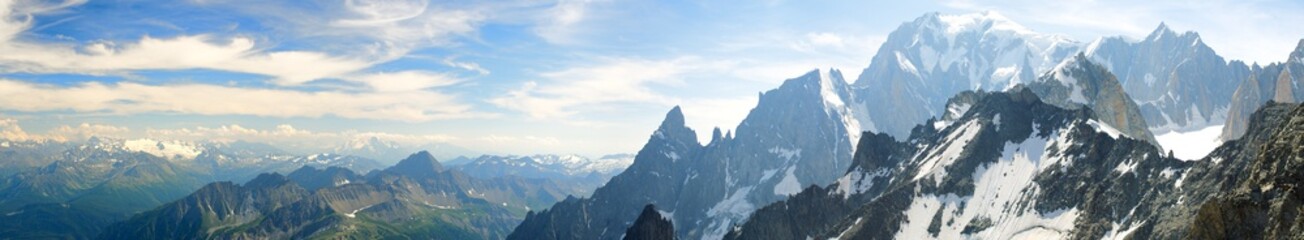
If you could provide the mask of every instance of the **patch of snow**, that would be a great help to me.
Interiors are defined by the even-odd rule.
[[[1001,117],[1000,113],[998,113],[993,117],[992,124],[994,125],[995,129],[999,130],[1001,126]]]
[[[707,215],[714,219],[709,225],[702,239],[722,239],[734,225],[734,222],[743,220],[757,208],[746,199],[754,187],[749,186],[740,188],[729,194],[722,200],[708,210]]]
[[[953,130],[944,140],[941,148],[934,148],[925,156],[927,156],[920,165],[918,173],[914,176],[913,180],[918,180],[931,175],[937,175],[939,182],[941,177],[945,175],[944,167],[949,165],[957,159],[969,143],[982,129],[982,125],[975,120],[971,120],[960,127]]]
[[[781,148],[777,146],[770,149],[769,150],[770,153],[775,154],[781,158],[785,159],[790,161],[796,158],[800,158],[802,149],[791,149]]]
[[[1107,124],[1099,122],[1093,119],[1085,121],[1089,125],[1090,125],[1099,132],[1105,133],[1106,134],[1113,138],[1118,139],[1122,136],[1126,136],[1130,138],[1131,137],[1113,127]]]
[[[919,75],[919,71],[902,53],[898,51],[899,52],[895,52],[898,64],[902,69],[910,73],[915,75]]]
[[[794,173],[797,166],[793,166],[787,169],[785,176],[779,183],[775,185],[774,192],[776,195],[780,195],[784,196],[793,195],[798,193],[802,190],[802,186],[797,178]]]
[[[971,109],[972,105],[967,103],[962,103],[948,106],[947,111],[948,115],[950,119],[958,119],[968,112]]]
[[[1113,229],[1102,238],[1102,240],[1122,240],[1137,230],[1144,225],[1144,221],[1140,223],[1132,224],[1130,228],[1125,229],[1121,229],[1121,225],[1117,223],[1113,223]]]
[[[1139,161],[1138,161],[1130,159],[1119,164],[1113,171],[1122,174],[1133,172],[1139,163]]]
[[[832,193],[839,193],[843,195],[844,199],[849,198],[851,195],[863,193],[874,186],[873,179],[874,179],[886,176],[890,173],[888,169],[880,169],[872,173],[867,173],[858,167],[856,170],[842,177],[837,180],[838,188]]]
[[[663,152],[664,155],[668,158],[672,160],[672,162],[677,162],[678,159],[679,161],[680,156],[675,152]]]
[[[778,172],[779,169],[775,168],[777,169],[764,170],[762,174],[761,181],[765,181],[769,179],[774,176],[774,174]]]
[[[344,215],[349,218],[355,218],[357,213],[360,211],[367,209],[375,205],[376,204],[372,204],[372,205],[365,206],[361,208],[357,209],[354,210],[349,213],[345,214]]]
[[[1005,67],[997,68],[992,74],[992,79],[1003,79],[1001,78],[1007,79],[1015,76],[1018,72],[1018,65],[1012,65]]]
[[[1176,158],[1189,161],[1203,158],[1219,146],[1223,142],[1218,138],[1224,125],[1215,125],[1198,130],[1187,132],[1178,132],[1174,131],[1154,136],[1159,143],[1165,150],[1171,150]]]

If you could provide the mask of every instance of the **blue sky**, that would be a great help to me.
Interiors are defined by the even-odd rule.
[[[1198,31],[1206,42],[1225,57],[1263,63],[1282,61],[1304,34],[1304,4],[1297,1],[987,1],[516,1],[337,0],[307,1],[201,0],[34,1],[0,0],[0,117],[0,138],[80,140],[92,135],[130,138],[243,140],[328,147],[356,138],[374,136],[406,144],[445,142],[496,154],[575,153],[590,155],[638,151],[669,107],[683,105],[689,123],[705,139],[715,125],[730,130],[755,103],[758,92],[777,87],[781,81],[817,68],[838,68],[853,80],[893,28],[928,12],[963,13],[994,10],[1038,32],[1063,34],[1082,42],[1105,36],[1143,37],[1162,21],[1178,31]]]

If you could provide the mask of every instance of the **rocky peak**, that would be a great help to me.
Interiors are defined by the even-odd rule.
[[[1300,39],[1299,43],[1297,45],[1296,49],[1290,54],[1290,58],[1287,62],[1293,62],[1295,63],[1304,64],[1304,39]]]
[[[653,204],[648,204],[643,209],[641,213],[631,227],[627,229],[626,233],[623,239],[628,240],[673,240],[675,235],[672,222],[663,217],[656,209]]]
[[[286,183],[290,181],[287,177],[278,173],[273,172],[271,173],[266,173],[260,174],[256,177],[248,182],[244,185],[245,187],[258,189],[259,188],[264,188],[278,186]]]
[[[443,167],[428,151],[421,151],[411,155],[394,166],[385,170],[413,177],[423,177],[437,174],[445,170]]]
[[[1086,106],[1092,110],[1100,121],[1122,131],[1123,134],[1129,137],[1153,143],[1155,142],[1153,135],[1147,128],[1146,121],[1136,103],[1123,88],[1122,84],[1118,80],[1108,69],[1092,61],[1082,53],[1065,60],[1052,71],[1045,74],[1028,87],[1047,103],[1060,107],[1074,109]]]
[[[685,125],[685,118],[680,107],[681,106],[674,106],[666,115],[659,128],[653,133],[653,138],[664,139],[670,141],[698,143],[696,139],[696,133]]]

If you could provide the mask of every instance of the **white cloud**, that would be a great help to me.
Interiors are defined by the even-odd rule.
[[[387,55],[395,58],[407,54],[411,49],[430,46],[449,44],[448,39],[452,36],[474,32],[485,19],[483,15],[475,11],[439,8],[424,0],[402,0],[398,1],[386,0],[348,0],[344,6],[345,10],[359,17],[335,19],[325,26],[302,26],[308,29],[322,29],[319,34],[351,36],[369,38],[380,42],[386,47]],[[316,22],[302,22],[310,25]]]
[[[470,62],[458,61],[456,57],[450,56],[443,59],[442,63],[448,66],[475,72],[481,75],[487,75],[491,73],[490,71],[481,67],[478,63]]]
[[[295,85],[314,80],[339,76],[369,67],[376,62],[370,60],[337,56],[311,51],[267,51],[259,48],[251,38],[239,37],[219,40],[207,35],[191,35],[162,39],[145,36],[136,42],[122,43],[103,41],[83,46],[27,41],[17,36],[32,27],[33,16],[83,3],[75,0],[52,6],[35,6],[15,1],[2,1],[0,5],[0,53],[0,69],[10,72],[103,74],[110,74],[141,70],[207,69],[258,74],[274,77],[276,84]]]
[[[437,87],[447,86],[461,82],[461,80],[448,74],[416,70],[392,72],[382,72],[358,75],[346,78],[346,81],[358,82],[369,86],[372,90],[382,92],[396,92],[424,90]]]
[[[52,129],[43,134],[31,134],[25,131],[16,119],[6,118],[0,118],[0,139],[7,140],[22,141],[37,140],[67,141],[74,140],[83,140],[93,136],[117,136],[127,134],[130,130],[125,127],[120,127],[108,125],[84,123],[76,126],[63,125]]]
[[[25,141],[33,138],[25,132],[18,123],[16,119],[8,118],[0,118],[0,139],[6,139],[20,141]]]
[[[603,105],[619,103],[649,103],[667,105],[674,102],[673,98],[665,96],[652,90],[649,86],[682,84],[679,78],[682,74],[695,70],[707,64],[691,57],[685,57],[670,60],[610,59],[600,65],[579,67],[541,74],[547,81],[542,83],[533,81],[527,82],[519,89],[510,92],[505,96],[489,100],[501,107],[523,112],[535,119],[562,118],[568,117],[584,109],[593,109]]]
[[[50,130],[43,138],[58,141],[70,141],[87,139],[93,136],[118,136],[130,133],[130,128],[109,125],[85,123],[74,126],[63,125]]]
[[[242,88],[200,84],[150,85],[128,82],[110,84],[91,82],[67,86],[44,85],[12,80],[0,80],[0,95],[7,96],[0,99],[0,109],[33,112],[70,110],[77,112],[104,112],[112,114],[161,113],[173,113],[207,115],[247,115],[271,117],[311,117],[334,116],[353,119],[371,119],[416,122],[444,119],[483,117],[486,115],[472,112],[469,106],[460,103],[450,96],[430,91],[378,92],[349,93],[345,92],[311,92],[288,90]]]
[[[256,48],[254,42],[247,38],[232,38],[223,43],[214,43],[211,36],[197,35],[163,39],[144,37],[137,42],[124,45],[108,42],[95,43],[82,47],[80,51],[68,46],[16,41],[0,42],[0,52],[7,53],[0,56],[0,66],[12,72],[105,74],[142,70],[208,69],[266,75],[275,78],[275,83],[282,85],[296,85],[319,79],[336,77],[369,67],[373,63],[366,61],[333,56],[317,52],[299,51],[266,52]]]
[[[578,26],[590,14],[589,9],[595,0],[560,0],[543,14],[539,24],[535,28],[535,33],[550,43],[559,44],[573,43],[575,41],[574,37],[580,30]]]

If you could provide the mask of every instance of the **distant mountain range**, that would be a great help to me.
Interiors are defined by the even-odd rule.
[[[330,153],[295,155],[266,144],[245,142],[193,142],[93,137],[83,142],[25,141],[0,141],[0,156],[6,157],[0,167],[6,174],[0,181],[0,232],[3,237],[20,237],[93,238],[110,224],[183,197],[211,182],[238,181],[252,181],[263,172],[309,179],[321,174],[308,174],[308,169],[323,169],[339,176],[337,180],[358,182],[367,180],[360,175],[383,168],[381,164],[368,158]],[[477,171],[487,175],[484,179],[508,179],[528,188],[541,184],[554,184],[548,191],[547,197],[528,201],[530,207],[543,208],[568,195],[585,196],[633,160],[616,155],[601,161],[578,160],[556,162],[562,165],[550,165],[541,172],[554,171],[571,175],[560,176],[544,175],[525,176],[509,171]],[[494,234],[502,235],[519,221],[527,207],[523,205],[503,210],[506,214]],[[298,183],[311,191],[329,185],[306,180]],[[452,181],[462,184],[471,177],[458,172]],[[427,157],[434,159],[430,152],[421,152]],[[477,236],[492,236],[480,231]]]
[[[304,167],[286,176],[275,173],[263,174],[242,185],[225,182],[212,183],[179,200],[134,216],[129,220],[107,227],[100,239],[212,239],[250,238],[259,239],[344,238],[423,238],[492,239],[503,238],[529,210],[542,208],[562,199],[575,190],[568,182],[546,179],[529,179],[513,176],[486,179],[471,177],[457,170],[447,170],[429,153],[424,151],[412,155],[389,168],[360,175],[343,168],[325,168]]]
[[[394,164],[397,160],[402,159],[410,153],[420,151],[427,151],[437,158],[445,161],[459,158],[460,157],[472,157],[484,154],[483,152],[476,151],[452,144],[439,142],[417,145],[405,145],[397,142],[384,140],[378,137],[359,138],[351,140],[333,148],[330,152],[336,154],[356,156],[379,160],[386,164]]]

